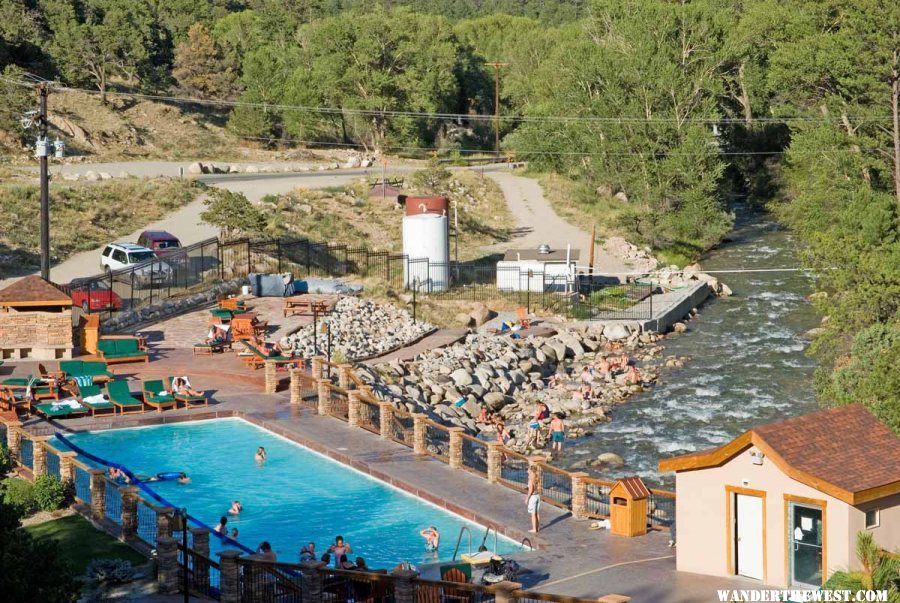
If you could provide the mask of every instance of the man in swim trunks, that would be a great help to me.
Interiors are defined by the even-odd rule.
[[[431,526],[420,531],[420,535],[425,539],[425,544],[427,552],[437,552],[439,545],[440,536],[438,530],[435,526]]]
[[[345,543],[342,536],[338,535],[335,539],[335,543],[329,546],[328,553],[334,554],[335,563],[335,567],[339,568],[340,559],[344,555],[352,553],[352,548],[349,544]]]
[[[539,529],[539,518],[540,496],[537,492],[537,469],[534,465],[528,467],[528,483],[526,497],[527,510],[531,517],[532,529],[528,531],[531,533],[537,533]]]
[[[554,413],[554,417],[551,421],[550,425],[551,439],[551,450],[561,451],[565,436],[565,426],[562,413],[558,412]]]

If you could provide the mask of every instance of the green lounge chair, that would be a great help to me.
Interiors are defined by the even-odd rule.
[[[85,415],[90,412],[89,408],[72,399],[67,399],[33,405],[34,410],[48,418],[65,418],[80,415]]]
[[[131,394],[129,386],[126,381],[112,381],[107,384],[107,388],[110,401],[119,411],[121,414],[140,413],[144,412],[144,403]]]
[[[223,352],[228,343],[224,342],[207,343],[197,343],[193,344],[193,355],[211,355],[219,352]]]
[[[139,361],[149,362],[149,353],[140,349],[137,338],[118,338],[116,339],[101,339],[98,343],[98,352],[104,361],[108,363]]]
[[[233,312],[231,310],[220,308],[215,308],[210,310],[210,314],[217,319],[226,321],[226,322],[231,320],[233,316]]]
[[[278,364],[286,364],[299,363],[300,359],[291,358],[286,356],[278,355],[272,355],[268,356],[264,354],[257,348],[245,340],[240,341],[252,355],[250,356],[243,356],[242,358],[249,367],[256,369],[264,366],[266,361],[272,361]]]
[[[77,386],[79,402],[90,409],[93,416],[99,413],[97,412],[110,411],[115,415],[116,407],[108,400],[103,398],[103,394],[99,386],[93,385],[89,385],[81,386]]]
[[[194,406],[208,406],[208,400],[206,395],[191,395],[178,393],[174,389],[173,383],[174,377],[169,375],[166,380],[167,389],[176,400],[176,401],[184,404],[185,408],[188,408]]]
[[[142,386],[142,390],[144,402],[158,411],[168,408],[177,408],[177,400],[169,392],[165,386],[162,379],[155,379],[143,381]]]
[[[69,379],[79,376],[91,376],[95,383],[101,383],[109,381],[114,378],[114,374],[108,370],[106,362],[100,361],[63,360],[59,362],[59,370]]]

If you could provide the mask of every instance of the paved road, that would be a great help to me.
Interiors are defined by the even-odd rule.
[[[587,266],[590,246],[590,233],[560,218],[546,199],[539,184],[535,179],[519,176],[506,172],[494,171],[489,176],[499,184],[512,214],[517,218],[520,235],[511,241],[495,245],[492,250],[501,252],[511,248],[534,249],[545,243],[554,249],[566,249],[567,244],[572,244],[572,249],[580,252],[579,266]],[[630,272],[630,267],[620,259],[605,252],[597,244],[594,256],[596,270],[601,272],[612,273]]]

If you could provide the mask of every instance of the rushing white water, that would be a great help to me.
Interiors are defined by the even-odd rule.
[[[564,467],[584,458],[582,449],[594,455],[611,450],[625,458],[626,466],[602,475],[612,477],[630,474],[642,475],[648,482],[672,486],[672,476],[656,474],[658,459],[721,445],[753,426],[804,413],[816,409],[812,380],[815,362],[804,354],[807,343],[800,334],[818,325],[818,317],[804,298],[813,286],[808,275],[796,272],[763,272],[720,275],[735,293],[732,297],[713,300],[704,305],[686,334],[667,338],[664,353],[690,357],[684,368],[665,371],[658,385],[614,410],[612,422],[595,427],[593,435],[580,439],[559,461]],[[700,262],[705,270],[794,267],[799,264],[790,234],[770,221],[755,222],[736,228],[729,241]],[[576,447],[582,455],[571,454]]]

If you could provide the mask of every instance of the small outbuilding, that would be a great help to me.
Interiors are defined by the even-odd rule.
[[[72,321],[72,301],[69,295],[54,284],[36,275],[22,278],[0,291],[0,359],[32,359],[41,360],[68,359],[72,357],[73,344]]]
[[[818,588],[838,569],[859,569],[855,554],[856,533],[869,530],[878,546],[893,552],[900,547],[900,438],[862,405],[856,404],[816,412],[753,428],[722,447],[660,461],[660,472],[676,471],[677,508],[676,513],[677,540],[676,557],[678,571],[723,576],[742,576],[778,587]]]
[[[569,290],[574,284],[576,269],[580,254],[579,250],[568,247],[564,249],[553,249],[548,245],[544,244],[535,249],[511,249],[506,252],[502,260],[497,263],[497,288],[503,291],[525,291],[540,292],[551,291],[560,292]]]
[[[609,491],[610,509],[610,529],[613,534],[630,537],[643,535],[647,533],[647,510],[650,491],[638,476],[619,479]]]

